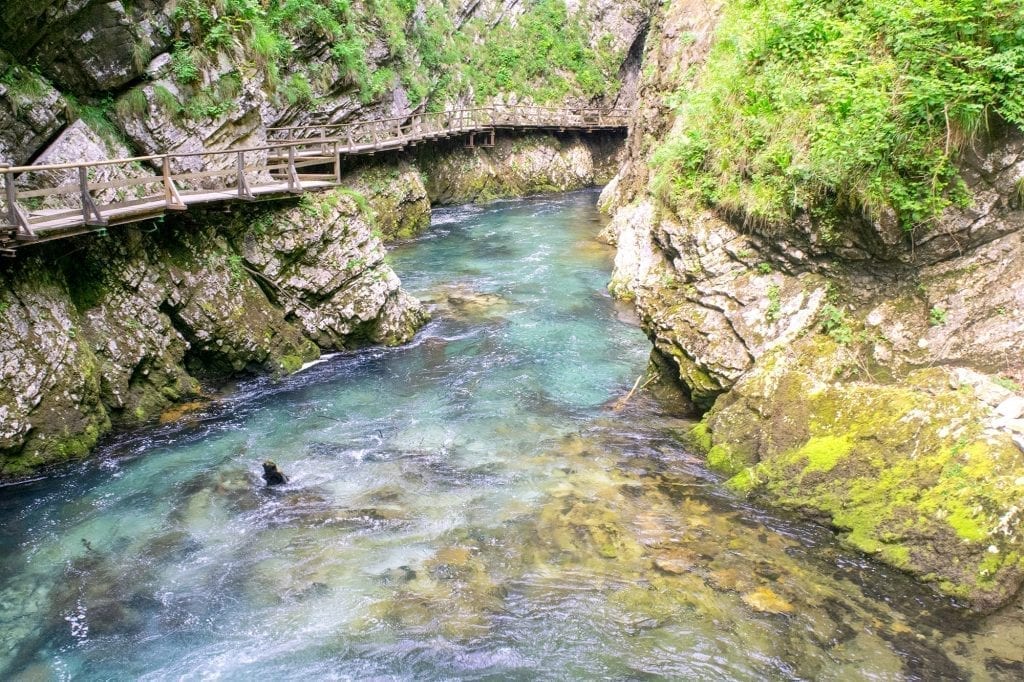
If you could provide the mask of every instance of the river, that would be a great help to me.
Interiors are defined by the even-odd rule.
[[[1024,628],[1014,615],[975,620],[923,587],[842,548],[829,531],[752,506],[724,489],[681,439],[692,422],[674,390],[656,383],[624,399],[647,367],[650,345],[627,309],[606,294],[613,251],[594,240],[601,223],[593,191],[434,212],[432,231],[389,256],[407,289],[432,304],[435,319],[406,347],[339,354],[281,381],[248,379],[219,401],[165,425],[113,438],[95,458],[42,481],[0,489],[0,625],[0,678],[49,679],[641,679],[860,679],[1017,678]],[[291,480],[285,487],[266,489],[258,477],[263,459],[274,459]]]

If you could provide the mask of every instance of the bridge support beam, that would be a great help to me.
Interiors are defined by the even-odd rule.
[[[187,210],[187,207],[183,201],[173,181],[171,173],[169,157],[164,156],[162,162],[162,171],[164,187],[165,201],[165,207],[169,210]]]
[[[5,196],[8,212],[8,223],[11,227],[16,228],[16,238],[20,240],[31,241],[37,238],[29,222],[27,214],[23,211],[17,202],[17,189],[15,185],[14,172],[6,171],[4,175]],[[9,168],[8,164],[3,164],[0,168]]]
[[[88,226],[105,226],[109,223],[101,214],[91,195],[88,185],[88,172],[85,166],[78,166],[79,185],[83,215],[84,224]]]
[[[287,188],[290,193],[300,194],[304,192],[295,167],[295,146],[291,144],[288,148]]]

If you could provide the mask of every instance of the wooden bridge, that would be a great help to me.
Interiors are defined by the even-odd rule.
[[[340,185],[342,157],[404,149],[422,142],[467,135],[467,146],[493,146],[495,130],[531,130],[583,131],[622,130],[628,125],[625,110],[565,109],[531,106],[507,106],[464,109],[353,123],[316,125],[267,129],[268,139],[265,145],[223,150],[173,153],[96,161],[15,167],[0,166],[4,188],[0,201],[0,255],[13,256],[19,246],[104,230],[107,226],[147,220],[197,204],[284,198],[312,190],[322,190]]]

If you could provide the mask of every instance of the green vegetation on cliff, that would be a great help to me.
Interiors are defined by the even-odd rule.
[[[515,24],[502,23],[489,32],[481,46],[469,54],[471,68],[466,72],[471,74],[478,99],[483,99],[501,92],[515,92],[529,95],[542,102],[555,100],[571,92],[593,97],[613,94],[617,88],[616,75],[623,56],[611,48],[611,36],[606,34],[595,48],[590,46],[586,26],[570,17],[563,0],[537,0]],[[482,33],[484,28],[478,24],[475,29]]]
[[[365,105],[401,83],[413,104],[427,101],[432,108],[443,108],[445,101],[471,90],[480,102],[502,92],[511,92],[547,103],[574,92],[593,97],[607,94],[617,88],[617,71],[623,56],[611,48],[611,35],[606,35],[594,45],[585,24],[571,17],[563,0],[531,0],[521,15],[496,24],[476,18],[457,28],[452,20],[451,11],[441,0],[426,0],[420,9],[413,0],[369,0],[363,4],[344,0],[218,0],[212,3],[198,0],[179,0],[172,16],[179,34],[172,53],[172,71],[178,84],[200,88],[204,67],[214,67],[222,54],[264,73],[267,85],[289,104],[315,100],[314,91],[332,89],[337,79],[354,87]],[[334,69],[297,57],[305,51],[321,49],[326,44]],[[374,66],[381,52],[386,53],[383,65]],[[186,114],[203,114],[193,106]]]
[[[904,230],[928,225],[946,206],[970,202],[957,173],[956,156],[998,119],[1024,127],[1024,6],[1017,0],[728,0],[706,70],[694,86],[688,82],[669,98],[681,120],[654,158],[658,191],[671,203],[699,202],[767,227],[783,224],[795,213],[808,210],[862,213],[877,220],[893,210]]]

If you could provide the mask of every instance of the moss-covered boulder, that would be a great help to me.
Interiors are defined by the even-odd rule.
[[[375,164],[358,170],[343,178],[343,184],[352,189],[366,201],[362,208],[371,211],[375,232],[386,242],[414,238],[430,227],[430,201],[420,172],[407,162],[396,161],[391,163]]]
[[[956,372],[940,368],[914,371],[900,383],[878,383],[867,380],[835,380],[844,354],[834,341],[819,334],[764,357],[729,393],[721,398],[693,434],[714,467],[730,476],[728,486],[761,500],[827,521],[854,547],[937,585],[941,591],[963,599],[978,610],[990,610],[1008,601],[1024,582],[1024,533],[1021,528],[1024,494],[1024,454],[1007,422],[974,386],[959,384]]]

